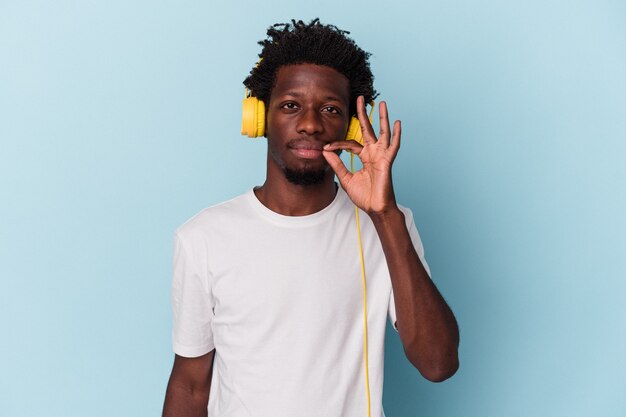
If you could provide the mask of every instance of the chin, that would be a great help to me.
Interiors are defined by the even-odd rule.
[[[328,168],[315,169],[311,168],[297,169],[293,169],[286,166],[283,170],[284,175],[289,182],[298,185],[302,185],[306,186],[315,185],[322,183],[325,179],[328,174]]]

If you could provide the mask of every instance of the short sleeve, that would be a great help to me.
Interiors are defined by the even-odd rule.
[[[430,270],[425,258],[423,245],[418,231],[415,225],[412,212],[410,209],[404,207],[400,207],[404,215],[407,228],[412,242],[418,256],[429,276],[431,276]],[[397,319],[393,289],[390,292],[389,309],[388,311],[390,320],[395,330],[398,331],[396,324]]]
[[[173,327],[172,331],[173,349],[176,354],[186,357],[196,357],[206,354],[215,348],[212,330],[213,302],[209,285],[207,270],[203,265],[205,265],[206,252],[185,242],[177,232],[174,237],[173,248],[172,310],[173,314]]]

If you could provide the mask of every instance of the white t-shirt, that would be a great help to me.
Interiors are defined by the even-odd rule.
[[[277,214],[261,204],[252,190],[227,202],[205,209],[181,226],[175,234],[173,268],[173,346],[176,354],[186,357],[197,357],[216,349],[208,411],[210,417],[365,417],[367,413],[364,359],[363,294],[354,207],[340,186],[336,196],[329,206],[311,215],[294,217]],[[369,369],[372,417],[384,417],[382,406],[384,343],[387,314],[395,324],[396,316],[391,283],[381,244],[369,217],[362,210],[360,214],[367,283]],[[410,211],[402,207],[413,243],[425,267],[423,248]]]

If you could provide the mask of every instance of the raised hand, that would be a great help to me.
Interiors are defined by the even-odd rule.
[[[393,187],[391,173],[391,168],[400,146],[401,126],[399,119],[395,122],[391,133],[386,103],[382,101],[379,106],[380,129],[378,139],[366,114],[364,98],[360,95],[357,99],[357,115],[363,135],[363,145],[351,140],[342,140],[325,145],[323,155],[337,176],[342,186],[355,205],[371,215],[385,214],[389,210],[397,208]],[[340,149],[347,150],[357,155],[361,160],[363,168],[353,174],[345,166],[335,151]]]

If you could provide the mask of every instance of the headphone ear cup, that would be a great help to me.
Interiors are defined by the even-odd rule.
[[[363,140],[361,128],[358,119],[354,116],[352,116],[349,124],[348,131],[346,135],[346,140],[353,140],[362,145],[363,145]]]
[[[265,132],[265,103],[256,97],[251,96],[244,99],[242,105],[242,123],[241,134],[246,135],[250,138],[264,136]]]

